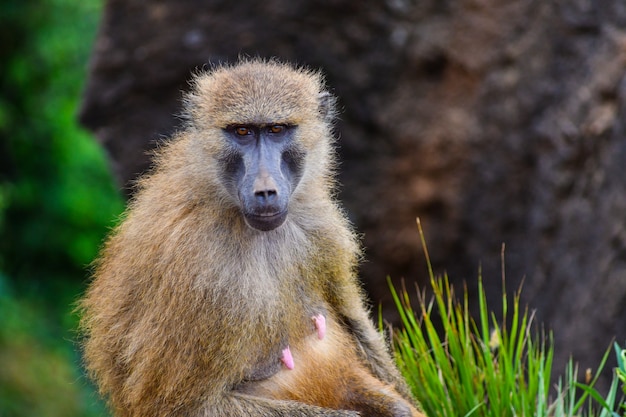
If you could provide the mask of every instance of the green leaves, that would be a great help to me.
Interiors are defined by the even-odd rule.
[[[123,208],[123,202],[112,180],[104,153],[95,140],[78,126],[76,116],[90,52],[100,16],[101,0],[5,0],[0,5],[0,89],[2,93],[0,100],[0,321],[0,415],[10,417],[43,415],[53,416],[102,415],[103,410],[82,376],[74,343],[76,317],[71,311],[88,274],[86,267],[93,259],[105,233]]]
[[[44,295],[50,291],[49,283],[56,281],[73,281],[78,285],[85,277],[85,267],[94,257],[104,234],[123,207],[123,202],[112,180],[103,151],[93,138],[78,126],[76,116],[87,63],[99,16],[100,1],[39,0],[28,2],[9,0],[0,6],[0,37],[11,39],[11,48],[0,50],[0,59],[3,63],[0,80],[4,95],[0,101],[0,233],[0,269],[8,275],[18,290],[30,292],[36,288]]]

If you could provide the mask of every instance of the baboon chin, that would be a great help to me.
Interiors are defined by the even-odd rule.
[[[185,127],[158,152],[153,170],[142,178],[122,222],[109,236],[94,267],[94,277],[81,303],[85,364],[116,416],[414,416],[422,416],[398,372],[383,339],[371,323],[355,272],[361,249],[334,196],[334,157],[332,125],[335,114],[334,98],[327,92],[321,74],[275,61],[249,60],[196,75],[185,99]]]

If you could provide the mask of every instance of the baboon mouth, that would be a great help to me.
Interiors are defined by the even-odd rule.
[[[269,231],[274,229],[278,227],[283,224],[286,218],[287,214],[287,210],[283,210],[285,211],[274,213],[272,212],[255,214],[251,213],[246,213],[244,217],[248,225],[253,228],[262,231]]]

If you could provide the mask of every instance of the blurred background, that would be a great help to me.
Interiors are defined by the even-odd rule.
[[[44,0],[8,0],[0,3],[0,417],[33,416],[88,416],[105,415],[97,396],[82,375],[76,341],[77,316],[73,311],[74,304],[87,283],[88,268],[104,236],[123,208],[123,201],[113,180],[103,150],[91,136],[77,125],[77,110],[87,71],[87,64],[101,14],[102,1]]]
[[[181,92],[187,89],[191,71],[244,56],[275,57],[322,69],[333,92],[339,97],[340,197],[363,240],[366,260],[359,270],[374,307],[381,303],[386,320],[397,320],[385,276],[424,288],[428,277],[414,219],[420,216],[436,273],[447,272],[456,288],[467,285],[473,307],[479,266],[490,303],[497,311],[502,289],[502,247],[506,243],[506,287],[511,293],[523,283],[522,302],[535,312],[536,321],[554,332],[556,377],[571,355],[582,369],[595,368],[613,340],[626,344],[626,3],[622,0],[362,0],[237,0],[28,0],[3,0],[0,11],[0,417],[106,415],[80,369],[74,304],[88,281],[89,267],[106,232],[113,226],[132,190],[131,182],[149,166],[147,152],[178,128]],[[603,381],[607,381],[615,358],[610,359]]]

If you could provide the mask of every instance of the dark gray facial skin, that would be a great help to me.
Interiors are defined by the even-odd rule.
[[[220,159],[223,165],[224,180],[231,195],[239,202],[239,206],[247,224],[251,227],[260,231],[270,231],[282,225],[287,217],[289,200],[301,177],[305,155],[295,142],[294,136],[297,126],[278,124],[247,124],[228,126],[223,130],[230,146],[225,155]]]

